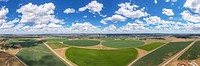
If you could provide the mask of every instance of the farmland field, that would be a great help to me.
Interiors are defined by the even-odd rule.
[[[9,66],[7,65],[12,66],[23,66],[23,65],[20,61],[19,62],[15,56],[14,58],[14,56],[2,51],[0,51],[0,65],[3,66]]]
[[[60,48],[67,47],[65,44],[59,43],[47,43],[52,49],[56,49]]]
[[[37,41],[32,39],[28,39],[16,38],[12,38],[14,39],[9,39],[4,43],[7,44],[19,44],[23,47],[28,47],[37,46],[37,45],[42,43],[42,41]]]
[[[186,51],[183,55],[178,58],[178,60],[194,60],[200,58],[200,41],[197,41],[193,46]]]
[[[165,43],[159,42],[155,42],[142,46],[138,47],[138,48],[148,51],[150,51],[164,44]]]
[[[58,43],[63,42],[68,40],[66,39],[54,38],[47,38],[49,39],[45,39],[43,40],[49,43]]]
[[[140,59],[133,64],[132,66],[157,66],[163,62],[167,59],[172,56],[178,52],[183,49],[191,43],[192,42],[172,42],[168,44],[167,44],[164,46],[145,56]]]
[[[90,46],[97,45],[101,42],[100,41],[92,40],[68,40],[70,41],[66,41],[62,43],[73,46]]]
[[[54,55],[44,44],[43,45],[41,41],[37,41],[32,39],[13,39],[10,41],[8,41],[8,43],[15,44],[21,44],[24,48],[20,51],[18,52],[16,56],[18,57],[24,62],[28,65],[31,66],[35,66],[39,65],[44,66],[66,66],[60,59],[55,56]]]
[[[105,40],[105,42],[102,42],[102,45],[109,47],[116,48],[131,48],[140,46],[144,44],[145,43],[141,41],[131,40]]]
[[[66,57],[70,60],[76,64],[80,66],[124,66],[128,65],[131,61],[135,59],[137,55],[137,53],[136,49],[132,48],[123,49],[113,50],[102,50],[92,49],[88,49],[78,48],[72,47],[68,49],[65,54],[66,54]]]

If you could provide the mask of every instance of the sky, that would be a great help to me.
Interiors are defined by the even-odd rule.
[[[196,33],[200,34],[200,0],[0,0],[0,34],[39,34],[66,33]]]

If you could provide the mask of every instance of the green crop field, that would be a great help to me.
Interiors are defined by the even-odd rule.
[[[145,43],[141,41],[131,40],[112,40],[108,39],[110,40],[105,40],[105,42],[102,42],[102,45],[109,47],[116,48],[131,48],[140,46],[144,44]]]
[[[59,43],[47,43],[51,48],[56,49],[60,48],[67,47],[65,44]]]
[[[167,44],[164,46],[145,56],[140,59],[133,64],[132,66],[157,66],[167,59],[172,56],[178,52],[183,49],[191,43],[192,42],[172,42],[168,44]]]
[[[68,40],[66,39],[54,38],[47,38],[49,39],[45,39],[43,40],[49,43],[58,43],[63,42]]]
[[[70,41],[66,41],[63,43],[69,45],[74,46],[90,46],[97,45],[101,42],[100,41],[92,40],[68,40]]]
[[[65,54],[66,54],[66,57],[70,60],[76,64],[80,66],[126,66],[132,61],[136,58],[137,54],[137,50],[133,48],[120,49],[114,50],[102,50],[92,49],[88,49],[78,48],[72,47],[68,49]]]
[[[138,48],[148,51],[150,51],[158,47],[159,47],[165,43],[162,42],[154,42],[152,43],[138,47]]]
[[[14,39],[9,39],[4,43],[7,44],[19,44],[23,47],[26,48],[24,47],[28,47],[37,46],[37,45],[42,43],[42,41],[37,41],[32,39],[28,39],[18,38],[12,38]]]
[[[22,50],[18,52],[16,56],[18,57],[29,66],[39,66],[37,65],[44,66],[66,66],[66,64],[64,63],[51,52],[41,41],[37,41],[32,39],[25,39],[21,40],[21,39],[17,41],[17,40],[16,38],[15,40],[16,42],[13,41],[14,39],[13,39],[11,43],[11,40],[10,43],[19,44],[23,44],[21,45],[27,44]],[[29,47],[26,47],[27,46]]]
[[[194,60],[200,58],[200,41],[197,42],[190,48],[180,57],[177,59],[182,60]]]

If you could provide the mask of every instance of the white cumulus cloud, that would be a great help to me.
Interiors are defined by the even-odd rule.
[[[181,14],[183,19],[191,22],[200,22],[200,15],[198,14],[194,14],[190,13],[187,9],[185,12],[184,10]]]
[[[4,2],[8,2],[10,0],[0,0],[0,2],[3,1]]]
[[[94,14],[95,13],[101,14],[100,13],[100,12],[103,8],[103,4],[101,3],[99,3],[95,0],[93,1],[92,1],[85,6],[80,8],[79,7],[79,11],[82,11],[80,12],[87,10],[88,8],[89,12],[90,12]]]
[[[119,14],[125,16],[129,18],[133,18],[131,19],[138,18],[148,16],[148,13],[143,10],[146,8],[144,8],[137,10],[136,8],[140,7],[136,5],[131,5],[131,3],[126,3],[128,2],[119,4],[118,5],[120,8],[114,13]]]
[[[188,8],[194,12],[200,14],[200,0],[186,0],[186,1],[183,7]]]
[[[177,2],[177,0],[165,0],[165,2]]]
[[[17,12],[22,14],[21,17],[21,18],[20,22],[22,23],[26,23],[38,25],[52,23],[64,23],[63,21],[56,18],[54,14],[55,7],[53,3],[47,3],[40,5],[35,5],[31,3],[30,3],[28,4],[27,4],[18,9],[17,8]]]
[[[112,21],[116,22],[121,21],[122,22],[126,21],[126,18],[120,15],[114,15],[110,17],[108,17],[106,18],[101,20],[100,22],[104,24],[107,24],[108,21]]]
[[[164,8],[162,10],[162,14],[164,14],[168,16],[174,16],[173,10],[172,9],[168,9]]]
[[[154,0],[154,3],[157,4],[157,0]]]
[[[113,24],[109,25],[109,26],[104,28],[102,31],[107,32],[116,31],[117,29],[115,25]]]
[[[69,14],[70,13],[74,13],[75,11],[76,10],[72,8],[68,8],[64,10],[64,13]]]
[[[7,14],[8,14],[9,11],[7,7],[6,9],[5,6],[3,7],[1,7],[0,12],[0,20],[3,19],[5,19]]]
[[[69,28],[65,28],[69,31],[72,32],[95,32],[101,29],[99,29],[99,28],[88,22],[83,22],[85,23],[73,23],[72,26],[70,26]]]

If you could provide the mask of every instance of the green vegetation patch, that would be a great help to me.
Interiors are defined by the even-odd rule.
[[[9,39],[4,43],[7,44],[13,44],[11,45],[16,44],[18,44],[22,46],[23,47],[28,47],[37,46],[39,44],[44,43],[41,41],[37,41],[33,39],[29,39],[21,38],[11,38],[13,39]]]
[[[136,58],[137,54],[138,54],[136,49],[132,48],[123,49],[113,50],[102,50],[92,49],[88,49],[78,48],[72,47],[68,49],[65,54],[66,54],[66,57],[70,60],[76,64],[80,66],[126,66],[132,61]]]
[[[67,41],[67,39],[55,38],[48,38],[50,39],[45,39],[43,40],[49,43],[60,43],[66,41]]]
[[[138,47],[138,48],[148,51],[150,51],[156,48],[161,46],[162,45],[166,43],[160,42],[154,42],[149,44],[148,44]]]
[[[101,42],[100,41],[92,40],[68,40],[70,41],[66,41],[63,43],[69,45],[74,46],[90,46],[97,45]]]
[[[60,48],[67,47],[65,44],[59,43],[47,43],[51,48],[56,49]]]
[[[132,66],[157,66],[163,62],[170,57],[174,55],[179,52],[179,51],[183,49],[191,43],[192,42],[172,42],[168,44],[167,44],[164,46],[145,56],[140,59],[133,64]]]
[[[102,45],[109,47],[116,48],[129,48],[136,47],[140,46],[144,44],[145,43],[141,41],[131,40],[105,40],[105,42],[102,42]]]
[[[183,54],[179,59],[180,60],[194,60],[200,58],[200,41],[197,42]]]
[[[26,42],[28,42],[36,43],[36,45],[33,45],[30,47],[23,48],[20,52],[18,52],[16,56],[18,57],[29,66],[66,66],[66,64],[64,63],[51,52],[44,44],[40,43],[37,43],[42,41],[31,40]],[[30,43],[26,43],[28,44]]]

